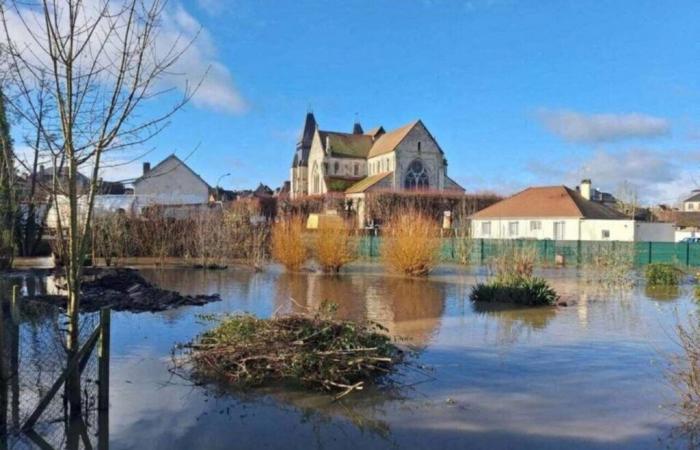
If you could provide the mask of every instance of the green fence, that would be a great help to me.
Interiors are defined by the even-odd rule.
[[[518,248],[532,248],[542,264],[555,264],[558,258],[568,265],[583,264],[602,254],[613,252],[622,256],[626,254],[634,258],[635,265],[641,266],[652,263],[672,263],[692,267],[700,267],[700,243],[635,242],[601,241],[502,240],[480,239],[459,242],[459,238],[448,237],[442,238],[441,259],[446,262],[461,262],[467,253],[470,262],[474,264],[485,264],[493,257],[502,253],[506,246],[514,246]],[[369,235],[361,237],[359,245],[360,256],[366,258],[378,258],[381,254],[381,245],[382,237]],[[469,247],[469,252],[463,250]]]

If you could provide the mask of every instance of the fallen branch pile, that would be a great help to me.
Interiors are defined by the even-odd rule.
[[[260,319],[250,315],[234,315],[217,319],[208,317],[219,322],[217,326],[201,335],[191,343],[184,347],[190,350],[186,356],[192,366],[194,379],[201,382],[216,381],[245,386],[256,386],[275,381],[286,381],[297,382],[307,387],[336,393],[339,398],[363,387],[367,382],[377,382],[403,360],[404,353],[392,344],[379,325],[323,319],[319,317],[289,316]]]

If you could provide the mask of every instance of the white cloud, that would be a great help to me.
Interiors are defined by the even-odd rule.
[[[552,110],[542,109],[537,114],[538,118],[549,131],[565,140],[573,142],[595,143],[615,141],[633,138],[649,138],[662,136],[670,133],[670,125],[666,119],[637,113],[621,114],[585,114],[569,110]]]
[[[697,161],[700,156],[700,151],[666,151],[651,149],[632,148],[622,151],[599,150],[586,157],[571,158],[554,162],[534,161],[528,167],[530,173],[545,184],[565,184],[573,187],[584,178],[591,178],[594,186],[614,194],[626,183],[635,189],[641,201],[650,204],[660,203],[675,204],[692,190],[697,188],[700,181],[700,172],[697,168]]]
[[[247,108],[245,100],[235,85],[230,69],[220,60],[216,46],[209,32],[180,4],[175,4],[166,9],[161,17],[159,30],[154,36],[154,57],[184,50],[180,58],[162,79],[159,87],[162,89],[175,88],[181,91],[200,84],[199,88],[192,98],[192,102],[199,107],[230,113],[244,113]],[[6,16],[10,36],[21,49],[25,57],[33,58],[35,62],[47,65],[49,59],[33,39],[25,26],[25,22],[38,36],[42,35],[42,17],[39,10],[31,6],[24,6],[19,10],[25,19],[24,23],[14,11],[6,10]],[[104,0],[85,0],[82,14],[91,20],[99,10]],[[103,54],[105,68],[113,61],[118,61],[119,42],[115,41],[105,47],[108,51]],[[95,41],[95,48],[84,54],[88,55],[84,64],[88,64],[89,55],[98,53],[98,43]],[[110,7],[116,10],[120,4],[120,0],[110,0]],[[105,79],[110,76],[110,71],[103,71],[102,75]],[[107,35],[106,28],[95,35]]]

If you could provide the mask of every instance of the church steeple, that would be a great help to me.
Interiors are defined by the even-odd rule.
[[[308,111],[306,115],[303,129],[296,146],[296,152],[292,163],[292,167],[306,167],[308,164],[308,158],[314,134],[318,126],[312,111]]]
[[[356,121],[353,126],[353,134],[363,134],[363,129],[361,125],[358,121]]]

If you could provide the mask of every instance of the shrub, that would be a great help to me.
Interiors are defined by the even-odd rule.
[[[317,233],[315,241],[315,257],[324,272],[338,273],[341,267],[357,258],[357,250],[354,242],[351,237],[351,228],[344,222],[340,223],[329,223],[320,227]]]
[[[489,266],[491,271],[499,278],[503,279],[520,278],[528,278],[532,276],[537,258],[537,252],[535,247],[531,243],[513,241],[515,242],[506,242],[500,245],[495,256],[491,258]]]
[[[545,279],[537,278],[519,277],[508,279],[497,278],[486,284],[480,283],[475,286],[470,294],[470,299],[475,302],[484,302],[511,303],[530,306],[551,305],[555,304],[558,299],[558,295],[548,284]]]
[[[634,247],[634,243],[617,243],[617,245],[612,245],[608,242],[600,242],[595,245],[593,243],[588,247],[589,252],[583,256],[585,259],[583,265],[583,274],[587,282],[596,283],[609,287],[631,287],[634,283],[634,260],[635,254]]]
[[[194,378],[199,381],[220,381],[245,386],[255,386],[277,381],[292,381],[311,388],[340,393],[340,397],[355,390],[361,390],[365,383],[379,380],[402,360],[403,353],[391,343],[389,338],[380,326],[372,323],[365,324],[327,319],[319,317],[289,316],[260,319],[250,315],[235,315],[219,319],[218,325],[200,336],[188,346],[190,352],[187,359],[192,363]]]
[[[281,220],[273,226],[271,239],[272,253],[273,259],[284,265],[287,270],[299,270],[308,259],[308,250],[303,238],[304,224],[303,218],[299,216],[293,216],[289,218]]]
[[[671,357],[668,379],[675,388],[678,394],[676,406],[676,411],[680,417],[680,431],[688,435],[692,443],[689,448],[696,448],[692,444],[698,445],[700,440],[700,326],[697,315],[691,315],[687,325],[680,324],[676,327],[681,351],[679,355]]]
[[[654,263],[646,266],[645,273],[646,282],[648,286],[674,286],[679,284],[680,282],[682,271],[674,265],[667,263]]]
[[[441,242],[439,238],[439,228],[437,223],[430,218],[418,212],[408,212],[396,216],[387,223],[385,230],[385,238],[380,251],[384,262],[391,270],[413,276],[425,276],[430,272],[438,260]]]

